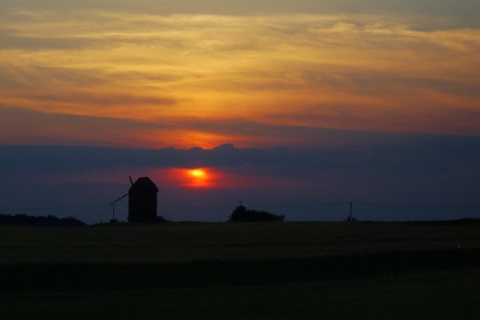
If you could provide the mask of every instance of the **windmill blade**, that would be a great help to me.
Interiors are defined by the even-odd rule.
[[[129,176],[130,181],[132,186],[134,185],[132,184],[134,184],[131,176]]]

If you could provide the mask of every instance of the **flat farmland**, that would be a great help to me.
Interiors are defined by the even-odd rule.
[[[63,263],[151,263],[180,262],[204,260],[236,260],[302,258],[396,251],[416,251],[460,249],[480,249],[480,225],[413,225],[397,223],[339,223],[305,222],[299,223],[285,222],[283,223],[170,223],[154,225],[108,225],[79,228],[52,228],[6,227],[0,228],[0,264]]]
[[[405,224],[397,223],[363,223],[284,222],[280,223],[172,223],[153,225],[104,225],[81,228],[44,228],[0,227],[0,313],[2,319],[81,319],[90,318],[115,319],[359,319],[477,319],[480,314],[480,225]]]

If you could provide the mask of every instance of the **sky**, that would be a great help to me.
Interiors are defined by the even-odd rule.
[[[224,221],[240,200],[246,207],[285,214],[287,220],[341,220],[349,214],[350,201],[359,220],[418,220],[480,217],[480,63],[480,2],[473,0],[390,0],[284,1],[176,0],[15,1],[0,0],[0,176],[5,183],[0,188],[0,213],[71,215],[89,223],[110,220],[113,207],[107,205],[129,191],[129,177],[150,176],[159,188],[159,214],[171,220]],[[118,202],[115,209],[118,219],[126,219],[127,198]]]

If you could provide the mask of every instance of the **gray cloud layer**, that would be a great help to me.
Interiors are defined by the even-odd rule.
[[[1,209],[37,207],[78,206],[108,203],[128,190],[127,176],[131,174],[135,177],[163,168],[183,168],[210,167],[248,182],[240,186],[230,185],[212,189],[197,190],[168,185],[166,181],[156,181],[159,186],[159,204],[165,206],[161,212],[174,220],[196,220],[211,221],[226,219],[229,210],[224,206],[233,206],[241,199],[251,206],[262,209],[272,208],[286,214],[289,220],[320,220],[343,219],[347,213],[343,207],[324,207],[322,203],[355,201],[357,217],[361,219],[404,220],[478,217],[478,192],[480,185],[480,137],[430,137],[411,137],[409,142],[363,146],[357,145],[311,149],[291,149],[284,147],[268,149],[241,149],[226,144],[210,150],[197,149],[134,149],[79,146],[0,146],[0,172],[4,180],[0,192]],[[108,217],[110,210],[104,206],[89,215],[84,211],[62,211],[61,215],[73,215],[93,223]],[[359,206],[358,203],[397,204],[401,206]]]
[[[284,172],[368,172],[373,174],[386,172],[419,173],[431,172],[446,173],[460,166],[480,162],[480,137],[425,137],[417,136],[413,142],[390,145],[382,144],[367,146],[356,145],[310,149],[291,149],[284,147],[269,149],[248,148],[244,149],[236,148],[232,145],[223,145],[210,150],[205,150],[201,148],[183,149],[168,148],[164,149],[134,149],[84,146],[22,146],[8,145],[0,146],[0,162],[1,170],[16,171],[60,171],[58,172],[119,167],[184,168],[201,167],[242,167],[247,166],[265,168],[277,168]]]

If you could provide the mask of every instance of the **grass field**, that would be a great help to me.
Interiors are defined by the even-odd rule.
[[[73,229],[0,227],[0,319],[83,319],[87,318],[116,319],[400,319],[477,319],[480,315],[480,225],[410,225],[395,223],[259,223],[249,224],[207,223],[172,223],[156,225],[107,225]]]

